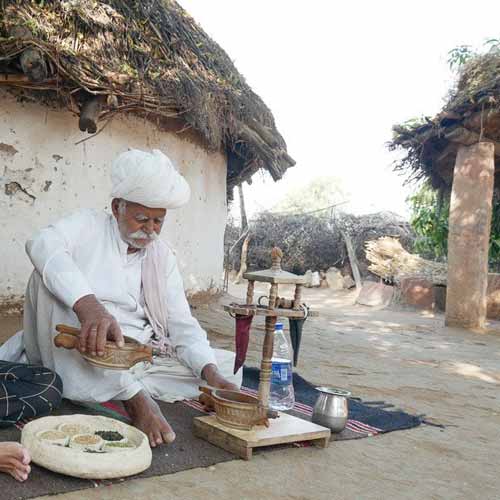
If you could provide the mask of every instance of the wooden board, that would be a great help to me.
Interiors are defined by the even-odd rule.
[[[303,276],[300,276],[280,270],[279,271],[263,270],[265,271],[247,272],[243,274],[243,278],[249,281],[264,282],[272,284],[278,284],[305,285],[307,279]]]
[[[224,310],[231,313],[241,315],[252,315],[269,317],[270,316],[280,317],[297,318],[299,319],[304,318],[305,314],[303,309],[296,310],[292,309],[284,309],[280,308],[270,309],[262,307],[239,305],[224,305]],[[319,316],[317,311],[308,311],[308,317]]]
[[[316,447],[327,448],[331,433],[330,429],[318,425],[284,413],[280,413],[280,418],[271,420],[268,429],[264,426],[256,426],[252,431],[243,431],[230,428],[217,421],[215,415],[194,418],[194,435],[206,440],[215,445],[233,453],[246,460],[251,460],[253,448],[305,441],[311,441]]]

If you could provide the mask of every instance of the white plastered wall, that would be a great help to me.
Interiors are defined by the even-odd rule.
[[[119,117],[111,121],[100,134],[79,145],[74,144],[89,135],[79,132],[77,118],[66,111],[56,111],[34,103],[18,103],[15,98],[0,90],[0,303],[20,299],[32,268],[24,250],[25,241],[38,229],[80,208],[110,209],[110,164],[117,154],[129,148],[150,149],[157,148],[166,153],[189,182],[192,192],[190,203],[185,207],[168,213],[162,235],[176,250],[186,288],[191,293],[219,287],[223,269],[223,236],[226,220],[226,159],[222,153],[209,153],[201,146],[185,139],[175,132],[162,132],[149,122],[133,117]]]

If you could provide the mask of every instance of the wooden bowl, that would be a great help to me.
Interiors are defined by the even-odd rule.
[[[257,398],[237,391],[224,390],[220,389],[213,389],[206,387],[198,387],[204,393],[210,395],[216,414],[217,420],[228,427],[241,430],[250,430],[257,425],[262,425],[269,426],[269,422],[268,418],[277,418],[277,412],[268,411],[262,406]]]
[[[152,347],[144,345],[129,337],[125,336],[125,345],[120,348],[113,342],[106,342],[103,356],[95,356],[90,353],[80,353],[83,358],[93,365],[105,369],[122,370],[126,370],[138,363],[144,361],[152,361],[152,357],[153,351]],[[54,339],[54,344],[58,347],[62,347],[68,349],[76,349],[78,345],[78,337],[80,333],[78,329],[64,325],[57,325],[56,329],[59,333]]]

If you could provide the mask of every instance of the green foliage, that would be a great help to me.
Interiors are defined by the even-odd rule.
[[[495,267],[494,271],[498,272],[500,265],[500,200],[494,200],[492,218],[491,231],[490,238],[489,259],[491,266]]]
[[[427,258],[442,260],[446,260],[447,250],[449,207],[449,199],[439,199],[439,194],[425,183],[414,195],[409,197],[407,201],[410,206],[411,212],[410,223],[417,236],[413,250]],[[500,200],[494,199],[493,207],[489,253],[490,270],[498,272],[500,268]]]
[[[314,179],[304,186],[294,189],[287,193],[283,200],[273,207],[272,212],[309,212],[321,209],[332,205],[341,203],[347,200],[347,196],[342,186],[342,182],[339,178],[331,176],[322,176]]]
[[[485,41],[484,46],[488,48],[488,52],[491,53],[496,53],[500,52],[500,38],[493,38]]]
[[[449,210],[449,202],[446,200],[440,200],[438,194],[429,186],[425,184],[412,196],[407,199],[411,209],[411,214],[410,223],[414,230],[417,236],[414,246],[414,250],[420,254],[429,258],[442,259],[446,257],[447,253],[448,222]]]
[[[459,68],[465,64],[469,60],[477,54],[472,50],[471,45],[461,45],[451,49],[448,53],[448,62],[450,69],[454,70]]]
[[[460,45],[452,49],[448,53],[448,64],[451,70],[458,70],[466,63],[473,58],[478,56],[482,53],[486,52],[491,54],[500,53],[500,38],[491,38],[484,41],[482,51],[476,51],[469,45]]]

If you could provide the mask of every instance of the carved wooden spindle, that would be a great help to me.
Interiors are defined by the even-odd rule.
[[[269,309],[273,309],[276,307],[276,303],[278,298],[278,284],[272,284],[270,288],[269,300],[269,304],[268,305]]]
[[[272,361],[274,338],[274,331],[277,318],[274,316],[268,316],[265,321],[265,335],[263,347],[259,383],[259,389],[258,398],[261,404],[264,408],[268,408],[269,404],[270,387],[272,370]]]
[[[301,306],[301,301],[302,301],[301,297],[302,291],[302,285],[298,284],[296,284],[293,305],[293,309],[295,310],[299,310]]]
[[[253,304],[254,296],[254,288],[255,282],[253,281],[248,281],[247,294],[246,300],[246,304],[249,305]]]
[[[282,250],[278,247],[274,247],[271,252],[272,263],[271,270],[276,271],[281,271],[281,259],[282,261],[283,254]]]

